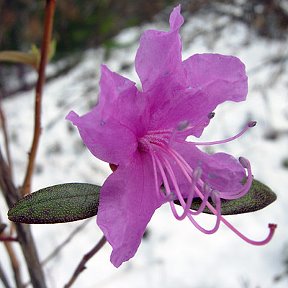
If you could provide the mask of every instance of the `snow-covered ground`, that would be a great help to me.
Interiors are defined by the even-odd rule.
[[[87,268],[77,281],[74,287],[88,288],[92,287],[111,288],[133,287],[137,288],[212,287],[231,288],[244,287],[279,288],[287,287],[288,281],[284,280],[276,284],[272,282],[274,276],[282,272],[282,254],[284,246],[288,241],[288,218],[285,212],[288,208],[287,181],[288,170],[283,168],[282,161],[288,157],[288,89],[287,61],[282,64],[282,73],[278,75],[279,65],[264,64],[272,57],[287,53],[287,42],[261,39],[241,24],[232,22],[226,17],[200,14],[187,20],[181,32],[184,44],[183,59],[195,53],[214,52],[238,56],[246,65],[249,78],[249,96],[245,103],[225,103],[215,111],[216,115],[203,135],[202,139],[222,139],[237,133],[249,119],[257,120],[257,126],[238,139],[228,144],[215,147],[215,151],[225,151],[237,157],[244,156],[251,161],[254,176],[272,188],[278,194],[278,200],[267,208],[255,213],[226,217],[245,234],[255,239],[263,239],[268,232],[267,223],[277,223],[278,227],[274,239],[265,247],[254,247],[244,242],[223,225],[216,234],[209,236],[202,234],[187,220],[180,222],[175,220],[167,205],[160,208],[153,217],[148,227],[149,232],[134,258],[117,269],[108,261],[112,249],[108,244],[88,263]],[[156,23],[138,28],[127,29],[114,39],[120,46],[110,51],[107,58],[103,48],[87,52],[82,62],[68,74],[47,85],[44,92],[43,107],[43,130],[37,162],[37,168],[33,183],[33,190],[63,182],[87,182],[101,184],[110,173],[108,165],[94,158],[83,145],[77,131],[63,118],[72,109],[81,114],[86,112],[96,103],[97,99],[100,64],[105,63],[112,69],[139,83],[133,64],[140,34],[145,28],[166,29],[168,23]],[[16,183],[21,184],[27,159],[26,155],[31,143],[33,120],[33,108],[34,92],[30,91],[3,103],[9,128]],[[58,288],[66,283],[83,255],[94,246],[102,235],[93,218],[86,227],[69,242],[59,254],[44,266],[49,287]],[[34,225],[33,229],[41,259],[45,259],[81,222],[47,225]],[[202,215],[199,220],[208,226],[214,223],[214,216]],[[273,131],[286,131],[273,140],[267,139],[267,134]],[[0,245],[1,261],[3,267],[8,260]],[[2,198],[0,198],[1,216],[6,214]],[[217,26],[224,28],[215,32]]]

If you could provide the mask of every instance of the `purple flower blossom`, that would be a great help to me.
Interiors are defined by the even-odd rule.
[[[186,138],[190,135],[200,137],[204,129],[214,115],[213,111],[218,104],[228,100],[237,102],[245,100],[247,93],[247,78],[244,65],[237,57],[214,54],[195,54],[183,62],[181,58],[181,42],[179,32],[183,19],[178,5],[170,15],[170,31],[166,32],[150,30],[145,32],[141,38],[135,61],[136,69],[142,84],[142,91],[138,91],[134,83],[118,74],[110,71],[106,66],[102,66],[100,85],[101,89],[99,103],[92,111],[81,117],[72,112],[66,117],[76,125],[85,144],[94,156],[117,166],[117,170],[108,177],[101,190],[97,222],[112,247],[111,262],[117,267],[135,255],[146,227],[156,209],[165,203],[169,203],[175,217],[179,220],[187,218],[201,231],[208,234],[216,232],[221,221],[247,242],[257,245],[263,245],[270,240],[275,229],[271,225],[269,236],[264,240],[259,242],[250,240],[243,235],[221,216],[221,199],[236,199],[248,193],[252,180],[252,175],[249,161],[242,157],[238,160],[225,153],[208,154],[198,149],[198,145],[210,145],[228,142],[240,136],[248,129],[257,123],[251,122],[238,134],[231,138],[214,142],[187,142]],[[216,216],[215,226],[209,231],[198,224],[195,218],[207,206]],[[189,209],[195,196],[203,200],[200,208],[196,212]],[[183,212],[179,214],[175,207],[174,200],[178,200],[183,208]],[[215,208],[208,202],[208,197],[214,200]],[[246,183],[242,184],[245,177]]]

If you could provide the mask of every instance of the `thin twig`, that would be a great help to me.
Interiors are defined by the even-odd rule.
[[[40,263],[34,240],[29,225],[19,223],[15,223],[15,226],[20,245],[24,256],[31,279],[32,287],[43,288],[47,288],[42,267]],[[0,187],[6,201],[8,207],[12,207],[15,202],[20,198],[20,193],[15,186],[11,178],[7,164],[3,158],[2,153],[0,148]],[[3,243],[9,243],[8,241]]]
[[[92,248],[93,249],[86,254],[85,254],[80,262],[77,267],[69,281],[64,287],[64,288],[68,288],[71,287],[78,277],[86,268],[85,266],[88,261],[103,247],[106,242],[106,240],[105,236],[102,236],[102,237],[98,243]]]
[[[20,265],[12,244],[13,243],[8,242],[4,242],[5,248],[9,257],[11,265],[14,275],[15,283],[17,288],[22,288],[23,286],[23,281],[21,276]]]
[[[45,70],[48,59],[49,53],[49,48],[51,40],[52,31],[54,14],[55,10],[55,4],[56,0],[47,0],[46,4],[45,13],[44,32],[41,50],[41,56],[39,68],[38,73],[38,79],[36,84],[35,103],[34,128],[34,134],[31,149],[29,154],[29,158],[25,177],[21,192],[22,196],[31,192],[31,181],[34,168],[37,151],[40,138],[41,130],[41,120],[42,96],[43,88],[45,81]]]
[[[12,241],[18,242],[18,238],[16,237],[8,236],[4,235],[0,235],[0,243],[1,241],[4,242],[14,242]]]
[[[3,133],[5,149],[8,165],[9,171],[12,178],[12,163],[10,150],[8,134],[7,132],[6,119],[5,114],[2,108],[2,104],[0,99],[0,119]]]
[[[90,221],[93,218],[89,218],[91,219],[88,219],[72,231],[65,240],[54,249],[41,263],[44,266],[46,264],[60,252],[64,247],[65,246],[73,239],[76,234],[83,230]]]
[[[11,288],[12,286],[10,285],[7,277],[4,270],[3,269],[1,265],[1,262],[0,264],[0,279],[2,282],[5,288]]]

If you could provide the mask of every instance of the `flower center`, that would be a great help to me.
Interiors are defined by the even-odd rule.
[[[148,131],[146,135],[139,139],[138,143],[138,147],[140,151],[148,152],[155,151],[156,148],[163,145],[168,145],[172,135],[172,130],[168,129],[164,129],[162,130]]]

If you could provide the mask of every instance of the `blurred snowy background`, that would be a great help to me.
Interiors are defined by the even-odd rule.
[[[285,272],[288,268],[288,217],[286,213],[288,206],[287,184],[288,168],[288,44],[287,38],[288,22],[288,1],[240,1],[181,1],[185,23],[181,31],[183,46],[183,60],[195,53],[213,52],[237,56],[245,63],[249,79],[249,93],[246,103],[226,103],[218,108],[214,118],[201,139],[218,140],[234,135],[250,120],[256,120],[258,125],[239,139],[230,143],[213,147],[217,151],[225,151],[237,157],[244,156],[250,160],[255,178],[270,186],[277,194],[278,200],[266,209],[253,213],[227,217],[242,232],[252,238],[264,239],[268,232],[267,223],[278,223],[274,239],[265,247],[254,247],[244,242],[222,225],[216,234],[208,236],[201,233],[188,221],[177,222],[167,206],[161,207],[153,217],[140,247],[135,257],[117,269],[108,261],[112,248],[107,244],[89,263],[73,287],[89,288],[96,287],[106,288],[121,287],[206,288],[253,288],[288,287],[288,281]],[[88,50],[79,55],[62,58],[49,65],[47,75],[52,78],[45,87],[43,102],[43,128],[32,191],[51,185],[67,182],[85,182],[102,184],[110,172],[108,165],[94,158],[83,145],[76,129],[63,118],[72,109],[81,114],[87,112],[97,101],[100,64],[105,63],[111,69],[139,83],[134,67],[134,60],[140,35],[145,29],[156,29],[167,30],[171,7],[167,7],[147,23],[121,30],[109,43]],[[68,280],[83,255],[90,250],[101,237],[101,232],[93,219],[73,223],[48,225],[33,225],[33,230],[40,256],[45,263],[44,269],[49,287],[63,287]],[[6,116],[11,146],[15,183],[21,185],[32,137],[34,105],[34,90],[12,93],[13,87],[19,86],[19,76],[11,74],[2,89],[2,105]],[[0,194],[0,221],[7,224],[7,208]],[[8,258],[2,244],[0,244],[0,262],[2,267],[8,267]],[[25,71],[24,81],[27,87],[34,83],[37,74]],[[52,251],[67,239],[67,243],[55,257],[45,261]],[[199,221],[208,226],[214,223],[214,216],[202,215]],[[74,64],[56,77],[51,77],[70,63]],[[23,264],[23,276],[28,282],[28,276]],[[284,277],[275,282],[275,277],[283,273]],[[9,270],[9,279],[12,284],[13,273]],[[81,231],[77,233],[73,232],[80,227]],[[14,244],[21,258],[18,246]]]

